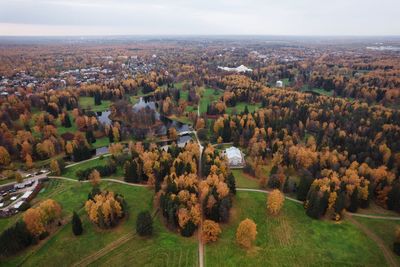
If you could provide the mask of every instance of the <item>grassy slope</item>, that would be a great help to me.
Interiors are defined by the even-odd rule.
[[[236,187],[246,188],[259,189],[259,184],[257,180],[256,179],[252,179],[250,178],[244,174],[242,169],[233,169],[232,172],[235,178],[236,183]]]
[[[237,115],[243,112],[245,108],[246,104],[250,113],[254,112],[256,110],[261,107],[261,103],[251,104],[242,102],[238,102],[235,107],[229,107],[226,109],[226,113],[228,114],[232,114],[235,109]]]
[[[395,232],[397,228],[400,228],[400,222],[398,221],[391,221],[387,220],[375,219],[356,217],[353,217],[354,219],[363,224],[366,226],[379,237],[381,238],[387,247],[388,247],[391,251],[393,247],[393,243],[395,239]],[[397,261],[400,267],[400,256],[396,256]]]
[[[52,198],[59,202],[63,207],[63,211],[65,215],[70,215],[73,210],[79,210],[84,228],[84,233],[81,237],[76,237],[72,234],[70,222],[64,226],[57,234],[49,237],[46,243],[25,260],[24,266],[68,266],[94,253],[114,241],[129,233],[134,231],[136,216],[140,210],[152,210],[152,198],[153,194],[151,190],[145,188],[128,186],[119,184],[103,182],[102,188],[123,194],[128,204],[129,216],[120,223],[116,228],[108,230],[100,230],[89,222],[82,207],[85,200],[90,189],[90,185],[62,181],[64,189],[62,194],[53,194]],[[150,239],[144,239],[135,237],[110,254],[105,256],[105,260],[112,259],[113,266],[118,260],[123,266],[133,259],[135,264],[141,262],[153,266],[159,266],[160,263],[166,260],[175,266],[185,262],[185,265],[192,266],[197,262],[197,244],[195,239],[185,239],[176,235],[175,233],[168,232],[157,218],[155,225],[155,237]],[[1,263],[0,266],[19,265],[26,256],[36,249],[32,247],[20,255]],[[153,251],[159,251],[159,258],[153,255]],[[146,252],[150,253],[147,257],[143,256]],[[120,254],[122,249],[122,257]]]
[[[175,233],[166,230],[159,218],[156,218],[154,226],[154,234],[152,238],[142,238],[137,236],[118,248],[92,263],[90,266],[197,266],[198,260],[196,235],[190,238],[184,238]]]
[[[64,174],[63,172],[62,176],[74,179],[78,179],[76,176],[76,172],[79,170],[84,170],[93,167],[107,164],[108,160],[108,159],[107,155],[106,157],[94,159],[94,160],[87,161],[71,167],[65,169]],[[103,178],[107,178],[122,179],[123,175],[123,172],[122,167],[118,167],[116,173],[112,175],[107,177],[103,177]]]
[[[280,216],[272,217],[267,215],[265,211],[266,198],[264,194],[245,192],[238,192],[235,203],[230,225],[223,225],[223,232],[220,240],[215,243],[206,246],[206,252],[205,261],[208,266],[319,266],[344,265],[381,266],[386,262],[378,247],[354,226],[346,222],[338,224],[328,221],[321,221],[313,220],[306,216],[301,205],[287,201]],[[235,243],[235,232],[239,222],[246,218],[250,218],[256,221],[258,233],[254,248],[249,252],[242,249]]]
[[[101,105],[96,106],[95,104],[94,106],[94,98],[92,97],[80,97],[79,100],[79,106],[84,109],[90,109],[95,112],[104,111],[108,109],[111,103],[111,101],[105,100],[100,101],[102,102]]]
[[[219,90],[215,90],[211,88],[205,88],[205,89],[202,96],[200,100],[200,113],[205,113],[207,110],[207,105],[214,101],[218,100],[223,94],[223,91]],[[217,94],[214,93],[217,92]]]

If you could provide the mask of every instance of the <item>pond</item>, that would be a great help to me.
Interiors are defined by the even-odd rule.
[[[111,120],[109,117],[109,115],[112,113],[108,110],[102,112],[98,112],[96,113],[98,118],[99,122],[103,124],[111,124],[112,121]]]
[[[95,151],[95,155],[98,156],[104,154],[109,153],[109,149],[108,146],[104,146],[104,147],[97,148]]]
[[[159,113],[157,109],[159,105],[155,102],[151,96],[147,97],[141,97],[138,103],[137,103],[133,106],[133,110],[136,112],[140,112],[142,110],[146,108],[153,110],[155,113],[155,119],[161,121],[163,125],[157,128],[156,132],[157,135],[166,135],[169,128],[173,127],[180,133],[184,132],[189,131],[191,130],[189,125],[179,122],[170,119]]]

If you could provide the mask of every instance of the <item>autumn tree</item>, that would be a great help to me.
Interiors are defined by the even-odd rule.
[[[15,175],[15,179],[17,183],[21,183],[23,181],[23,177],[22,176],[19,172],[15,172],[14,177]]]
[[[99,172],[95,169],[94,169],[89,176],[88,179],[92,184],[93,186],[97,186],[99,185],[101,181],[101,177]]]
[[[25,158],[25,164],[27,169],[31,169],[33,166],[33,162],[32,158],[30,154],[27,154]]]
[[[52,161],[51,159],[50,168],[53,174],[57,176],[61,175],[61,172],[58,161],[54,159]]]
[[[205,220],[202,225],[202,239],[204,243],[215,242],[218,238],[221,233],[221,229],[218,223],[215,222],[211,220]]]
[[[24,213],[23,218],[24,223],[25,223],[28,230],[32,235],[37,237],[46,231],[42,218],[40,210],[36,208],[30,208]]]
[[[279,214],[280,211],[284,203],[285,198],[283,194],[280,190],[276,189],[275,189],[268,195],[267,202],[267,208],[270,214],[275,215]]]
[[[178,134],[177,130],[173,127],[172,127],[168,129],[168,135],[171,140],[176,140],[178,138]]]
[[[96,195],[85,203],[85,209],[87,213],[90,220],[101,228],[109,228],[115,226],[118,222],[124,215],[123,204],[124,200],[121,195],[116,195],[112,192],[106,191],[107,192],[102,192]]]
[[[257,226],[254,222],[253,220],[247,218],[241,222],[238,227],[236,233],[236,240],[238,244],[247,249],[251,247],[253,242],[255,241],[257,234]]]
[[[6,166],[10,164],[11,160],[10,155],[6,148],[2,146],[0,146],[0,165],[2,166]]]

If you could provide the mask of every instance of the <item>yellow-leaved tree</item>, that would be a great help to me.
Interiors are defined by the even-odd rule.
[[[280,190],[276,189],[275,189],[268,195],[267,202],[267,208],[270,214],[275,215],[279,214],[280,211],[284,203],[285,198],[284,197],[283,193]]]
[[[238,227],[236,233],[236,240],[238,244],[247,249],[251,247],[253,242],[255,241],[257,234],[257,226],[254,222],[253,220],[247,218],[241,222]]]
[[[215,222],[211,220],[206,220],[203,222],[202,229],[202,239],[204,243],[215,242],[218,238],[221,233],[221,229],[218,223]]]

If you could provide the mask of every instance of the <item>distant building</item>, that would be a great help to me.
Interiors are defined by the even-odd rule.
[[[230,166],[239,166],[244,164],[243,153],[237,148],[232,146],[226,149],[225,150],[225,154],[228,160]]]
[[[276,87],[281,88],[283,87],[283,81],[279,80],[276,82]]]

